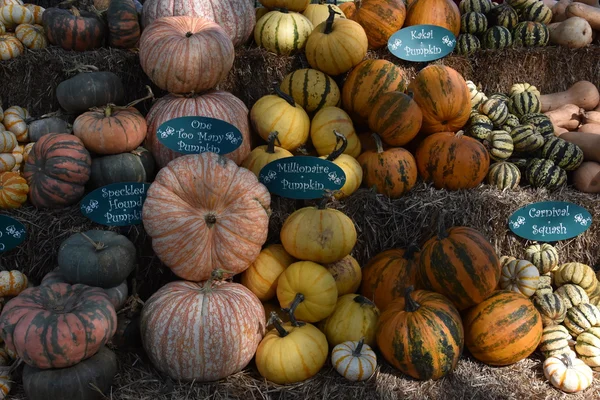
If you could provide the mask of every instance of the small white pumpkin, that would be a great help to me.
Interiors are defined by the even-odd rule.
[[[0,399],[6,399],[12,387],[13,382],[10,375],[11,366],[0,366]]]
[[[527,298],[533,296],[539,285],[539,272],[536,266],[526,260],[512,260],[502,267],[501,277],[499,284],[500,288],[504,290],[510,290],[525,295]]]
[[[571,353],[567,353],[556,357],[551,357],[546,359],[543,364],[544,375],[554,387],[559,389],[567,393],[575,393],[584,390],[590,386],[593,380],[593,370],[581,360],[577,358]]]
[[[350,381],[361,381],[369,379],[373,374],[377,365],[377,358],[375,353],[370,346],[364,343],[364,338],[361,338],[358,342],[354,341],[346,341],[335,346],[332,351],[331,361],[337,372]]]

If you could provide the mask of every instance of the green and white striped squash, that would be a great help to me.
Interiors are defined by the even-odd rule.
[[[525,250],[525,258],[534,264],[539,270],[540,274],[544,274],[555,271],[559,266],[559,262],[558,253],[555,247],[547,243],[535,244],[528,246]]]
[[[554,135],[554,127],[549,117],[542,113],[531,113],[523,116],[519,119],[521,124],[532,124],[537,130],[544,138],[553,137]]]
[[[488,97],[491,99],[496,99],[508,104],[509,98],[506,94],[502,93],[494,93],[490,96]]]
[[[481,46],[480,41],[476,35],[468,33],[461,33],[456,40],[455,52],[460,55],[466,56],[471,55],[475,53],[479,50]]]
[[[504,161],[491,164],[487,177],[487,183],[501,190],[510,189],[515,189],[519,186],[521,175],[519,168],[512,163]]]
[[[269,51],[279,55],[289,55],[303,49],[314,27],[310,20],[300,13],[283,11],[271,11],[266,14],[257,21],[254,31],[254,37],[255,41],[259,47],[263,47]]]
[[[530,84],[525,82],[526,83],[516,83],[512,85],[509,93],[509,97],[523,92],[530,92],[536,94],[540,98],[541,94],[538,89],[534,86]]]
[[[461,26],[460,33],[467,33],[475,35],[483,34],[488,28],[488,21],[486,17],[483,13],[479,12],[469,12],[461,15]]]
[[[593,326],[587,329],[577,336],[575,347],[576,352],[579,358],[585,362],[589,366],[596,371],[600,371],[600,327]]]
[[[568,262],[560,265],[553,275],[553,284],[558,287],[569,283],[577,285],[584,289],[589,298],[593,296],[596,291],[598,284],[598,280],[594,271],[593,268],[586,264],[577,262]]]
[[[515,151],[529,153],[535,151],[543,146],[545,141],[542,135],[540,135],[532,124],[526,124],[517,127],[513,129],[510,133],[513,139],[514,147]]]
[[[482,92],[480,87],[476,86],[474,82],[467,80],[466,82],[469,90],[471,103],[472,108],[478,110],[479,106],[487,99],[487,97],[484,92]]]
[[[483,48],[496,50],[511,47],[513,41],[511,32],[508,28],[501,26],[493,26],[486,31],[483,37]]]
[[[512,155],[514,148],[513,141],[511,136],[508,132],[501,130],[493,130],[491,132],[486,140],[486,146],[491,158],[496,161],[502,161],[508,159]]]
[[[494,125],[499,127],[503,125],[507,119],[509,114],[507,104],[501,100],[494,98],[490,97],[485,102],[481,104],[479,111],[490,119]]]
[[[548,293],[541,295],[537,295],[532,298],[532,302],[541,315],[543,326],[548,326],[561,324],[565,319],[567,312],[567,308],[562,299],[557,293]]]
[[[532,113],[539,113],[541,110],[541,104],[540,97],[536,94],[532,92],[525,91],[520,93],[514,94],[510,96],[509,103],[509,111],[519,118],[524,115]]]
[[[539,273],[536,267],[527,260],[513,260],[504,266],[501,271],[501,275],[498,287],[503,290],[510,290],[528,297],[533,296],[539,284]]]
[[[542,47],[547,45],[549,40],[549,32],[546,25],[538,22],[524,21],[519,23],[518,23],[512,31],[513,45],[516,47]]]
[[[566,284],[559,287],[554,292],[559,295],[562,299],[565,305],[568,309],[574,306],[585,303],[589,303],[589,297],[584,289],[577,285],[573,284]]]
[[[495,25],[504,27],[511,30],[516,26],[519,21],[518,12],[517,14],[516,10],[507,4],[502,4],[497,6],[492,9],[489,15],[489,23]]]
[[[563,324],[572,336],[576,337],[587,329],[594,326],[600,326],[600,309],[596,306],[589,303],[583,303],[576,306],[569,308],[565,318]]]
[[[529,21],[541,23],[547,25],[551,22],[553,15],[551,9],[547,6],[541,1],[535,1],[523,8],[521,14],[521,21]]]
[[[501,128],[506,131],[510,132],[515,128],[519,126],[520,124],[519,118],[517,117],[513,114],[509,112],[508,117],[504,124],[503,124]]]
[[[538,285],[538,289],[536,291],[535,296],[539,296],[550,293],[553,293],[552,280],[552,279],[551,275],[540,275],[540,280]]]
[[[462,0],[459,4],[459,8],[461,15],[469,12],[478,12],[486,14],[492,9],[492,4],[491,0]]]
[[[565,327],[561,325],[549,325],[544,327],[541,340],[539,345],[539,349],[545,358],[560,356],[560,355],[573,352],[572,351],[568,343],[573,339],[571,335]]]
[[[478,113],[474,113],[469,119],[466,131],[468,135],[477,139],[482,140],[486,140],[494,127],[492,121],[485,115]]]
[[[568,171],[576,170],[580,166],[584,159],[583,152],[580,147],[573,143],[567,142],[566,140],[553,136],[549,136],[546,141],[546,142],[542,148],[542,157],[552,161],[558,166]]]
[[[541,0],[507,0],[508,5],[509,5],[518,11],[524,9],[532,3],[540,1]]]
[[[322,72],[315,69],[307,68],[294,71],[285,76],[280,86],[281,90],[292,97],[296,103],[303,107],[307,113],[312,113],[329,106],[335,106],[339,105],[341,97],[341,92],[336,82],[329,76]]]
[[[499,258],[500,266],[502,268],[510,262],[516,260],[516,258],[511,256],[508,256],[504,255]]]
[[[549,190],[554,190],[564,185],[567,180],[567,174],[565,170],[557,166],[551,161],[548,160],[535,158],[528,162],[525,173],[525,178],[533,188],[545,188]]]

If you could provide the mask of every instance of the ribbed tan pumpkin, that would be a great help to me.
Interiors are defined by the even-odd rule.
[[[568,283],[576,284],[585,290],[588,295],[592,295],[596,289],[598,284],[598,280],[594,271],[591,267],[585,264],[576,262],[562,264],[554,273],[553,276],[554,285],[558,287]]]
[[[355,158],[359,156],[361,152],[361,146],[359,138],[356,134],[352,120],[348,114],[343,110],[337,107],[325,107],[316,113],[311,122],[310,131],[311,142],[320,156],[328,155],[336,149],[337,145],[336,135],[334,134],[334,130],[345,136],[348,143],[343,153],[349,155]]]
[[[145,29],[141,36],[139,46],[140,63],[143,70],[158,87],[171,93],[182,94],[193,92],[197,93],[212,89],[226,78],[233,64],[234,58],[234,46],[227,34],[220,26],[213,22],[200,18],[182,16],[165,18],[156,21]]]
[[[259,254],[267,236],[271,200],[269,193],[252,172],[236,165],[231,161],[214,153],[204,153],[199,155],[187,155],[173,161],[159,172],[149,189],[142,213],[144,228],[152,239],[152,246],[157,256],[177,275],[187,280],[201,281],[209,278],[213,270],[222,269],[235,275],[246,270]]]
[[[261,303],[249,290],[240,284],[227,282],[210,282],[196,283],[181,281],[176,281],[163,286],[144,304],[140,324],[142,341],[147,354],[155,367],[172,378],[178,380],[212,381],[224,378],[243,369],[251,360],[264,334],[265,326],[265,314]]]
[[[242,273],[241,278],[241,283],[248,288],[262,301],[266,301],[270,300],[276,296],[277,281],[281,273],[290,265],[297,261],[287,253],[281,244],[272,244],[262,250],[255,261],[251,264],[249,268]]]

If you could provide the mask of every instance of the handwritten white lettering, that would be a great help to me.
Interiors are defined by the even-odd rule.
[[[531,208],[529,211],[529,217],[534,218],[562,217],[570,216],[569,209],[569,205],[564,208],[558,208],[553,207],[550,209],[545,209],[539,210],[541,209]]]
[[[126,185],[124,188],[116,190],[109,190],[105,188],[102,189],[102,197],[105,198],[111,199],[118,196],[127,196],[144,195],[146,190],[145,185],[135,189],[134,185]]]
[[[411,39],[414,40],[433,39],[433,30],[428,30],[427,32],[424,28],[419,31],[411,31]]]
[[[282,178],[281,182],[283,190],[292,190],[305,192],[311,190],[324,190],[325,186],[321,183],[310,179],[306,182],[292,182]]]
[[[532,233],[535,235],[539,235],[543,237],[547,235],[559,235],[557,234],[563,235],[567,234],[567,228],[561,223],[557,226],[546,226],[538,227],[537,225],[533,225],[532,228]]]

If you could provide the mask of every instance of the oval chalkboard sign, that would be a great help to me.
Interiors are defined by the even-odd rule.
[[[589,229],[592,223],[592,216],[586,209],[578,205],[568,202],[561,202],[548,201],[533,203],[519,209],[510,216],[508,224],[511,231],[523,238],[540,242],[551,242],[573,238],[579,235]]]
[[[0,215],[0,253],[8,251],[16,247],[26,239],[26,231],[23,224],[15,219],[6,215]]]
[[[434,25],[416,25],[404,28],[394,33],[390,38],[388,42],[388,48],[391,53],[402,60],[417,62],[426,62],[435,60],[444,57],[452,52],[456,45],[456,39],[453,33],[447,29]]]
[[[80,209],[84,216],[100,224],[110,226],[124,226],[140,224],[142,221],[142,209],[150,184],[146,183],[129,182],[127,183],[116,183],[104,186],[93,191],[86,196],[81,202]]]
[[[344,171],[333,162],[315,157],[307,156],[296,156],[279,159],[271,162],[261,169],[259,176],[259,181],[264,184],[271,193],[284,197],[294,199],[317,199],[323,197],[326,190],[331,191],[335,191],[341,189],[347,180]]]
[[[243,141],[243,136],[237,127],[225,121],[208,117],[192,116],[186,116],[172,119],[161,124],[156,132],[158,140],[164,145],[170,149],[182,154],[198,154],[207,152],[211,152],[222,155],[230,153],[240,147]]]

